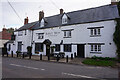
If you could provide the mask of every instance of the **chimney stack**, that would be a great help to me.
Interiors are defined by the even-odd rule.
[[[44,16],[44,12],[42,11],[40,11],[39,14],[39,21],[41,21]]]
[[[111,0],[111,5],[117,5],[120,0]]]
[[[24,19],[24,25],[27,24],[28,24],[28,17]]]
[[[60,14],[63,14],[64,10],[62,9],[60,9]]]

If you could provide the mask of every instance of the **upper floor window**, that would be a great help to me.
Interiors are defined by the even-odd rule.
[[[42,19],[40,25],[40,27],[44,27],[44,19]]]
[[[62,17],[62,24],[67,24],[68,20],[68,18],[66,14],[65,13]]]
[[[18,36],[22,36],[23,35],[23,31],[18,31]]]
[[[38,35],[38,39],[43,39],[44,37],[44,33],[37,33]]]
[[[87,29],[90,29],[90,37],[102,36],[101,35],[101,28],[103,28],[103,26],[101,27],[92,27]]]
[[[64,38],[71,38],[71,30],[67,31],[64,31]]]

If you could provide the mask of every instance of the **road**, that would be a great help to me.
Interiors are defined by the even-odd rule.
[[[57,63],[41,61],[28,60],[13,58],[9,58],[6,57],[2,58],[2,77],[5,78],[82,78],[82,79],[84,78],[89,79],[102,80],[104,78],[104,80],[108,80],[106,79],[105,78],[118,78],[118,69],[111,68],[105,67],[86,66],[79,65],[67,64],[61,63]]]

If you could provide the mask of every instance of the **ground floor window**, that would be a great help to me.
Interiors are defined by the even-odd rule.
[[[60,44],[56,44],[55,47],[55,51],[60,51]]]
[[[43,43],[35,43],[35,52],[43,52]]]
[[[22,49],[22,42],[18,42],[18,51],[21,51]]]
[[[91,44],[91,52],[100,52],[101,50],[101,44]]]
[[[64,44],[64,52],[71,52],[71,44]]]

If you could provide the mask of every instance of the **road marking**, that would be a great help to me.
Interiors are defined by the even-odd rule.
[[[77,77],[87,78],[98,79],[94,77],[87,76],[74,74],[68,73],[66,73],[62,72],[63,75],[67,75]],[[100,79],[98,80],[106,80],[104,79]]]
[[[40,70],[44,70],[46,69],[42,69]]]
[[[14,66],[27,68],[32,69],[40,69],[38,68],[37,68],[25,66],[14,64],[9,64],[13,66]]]

